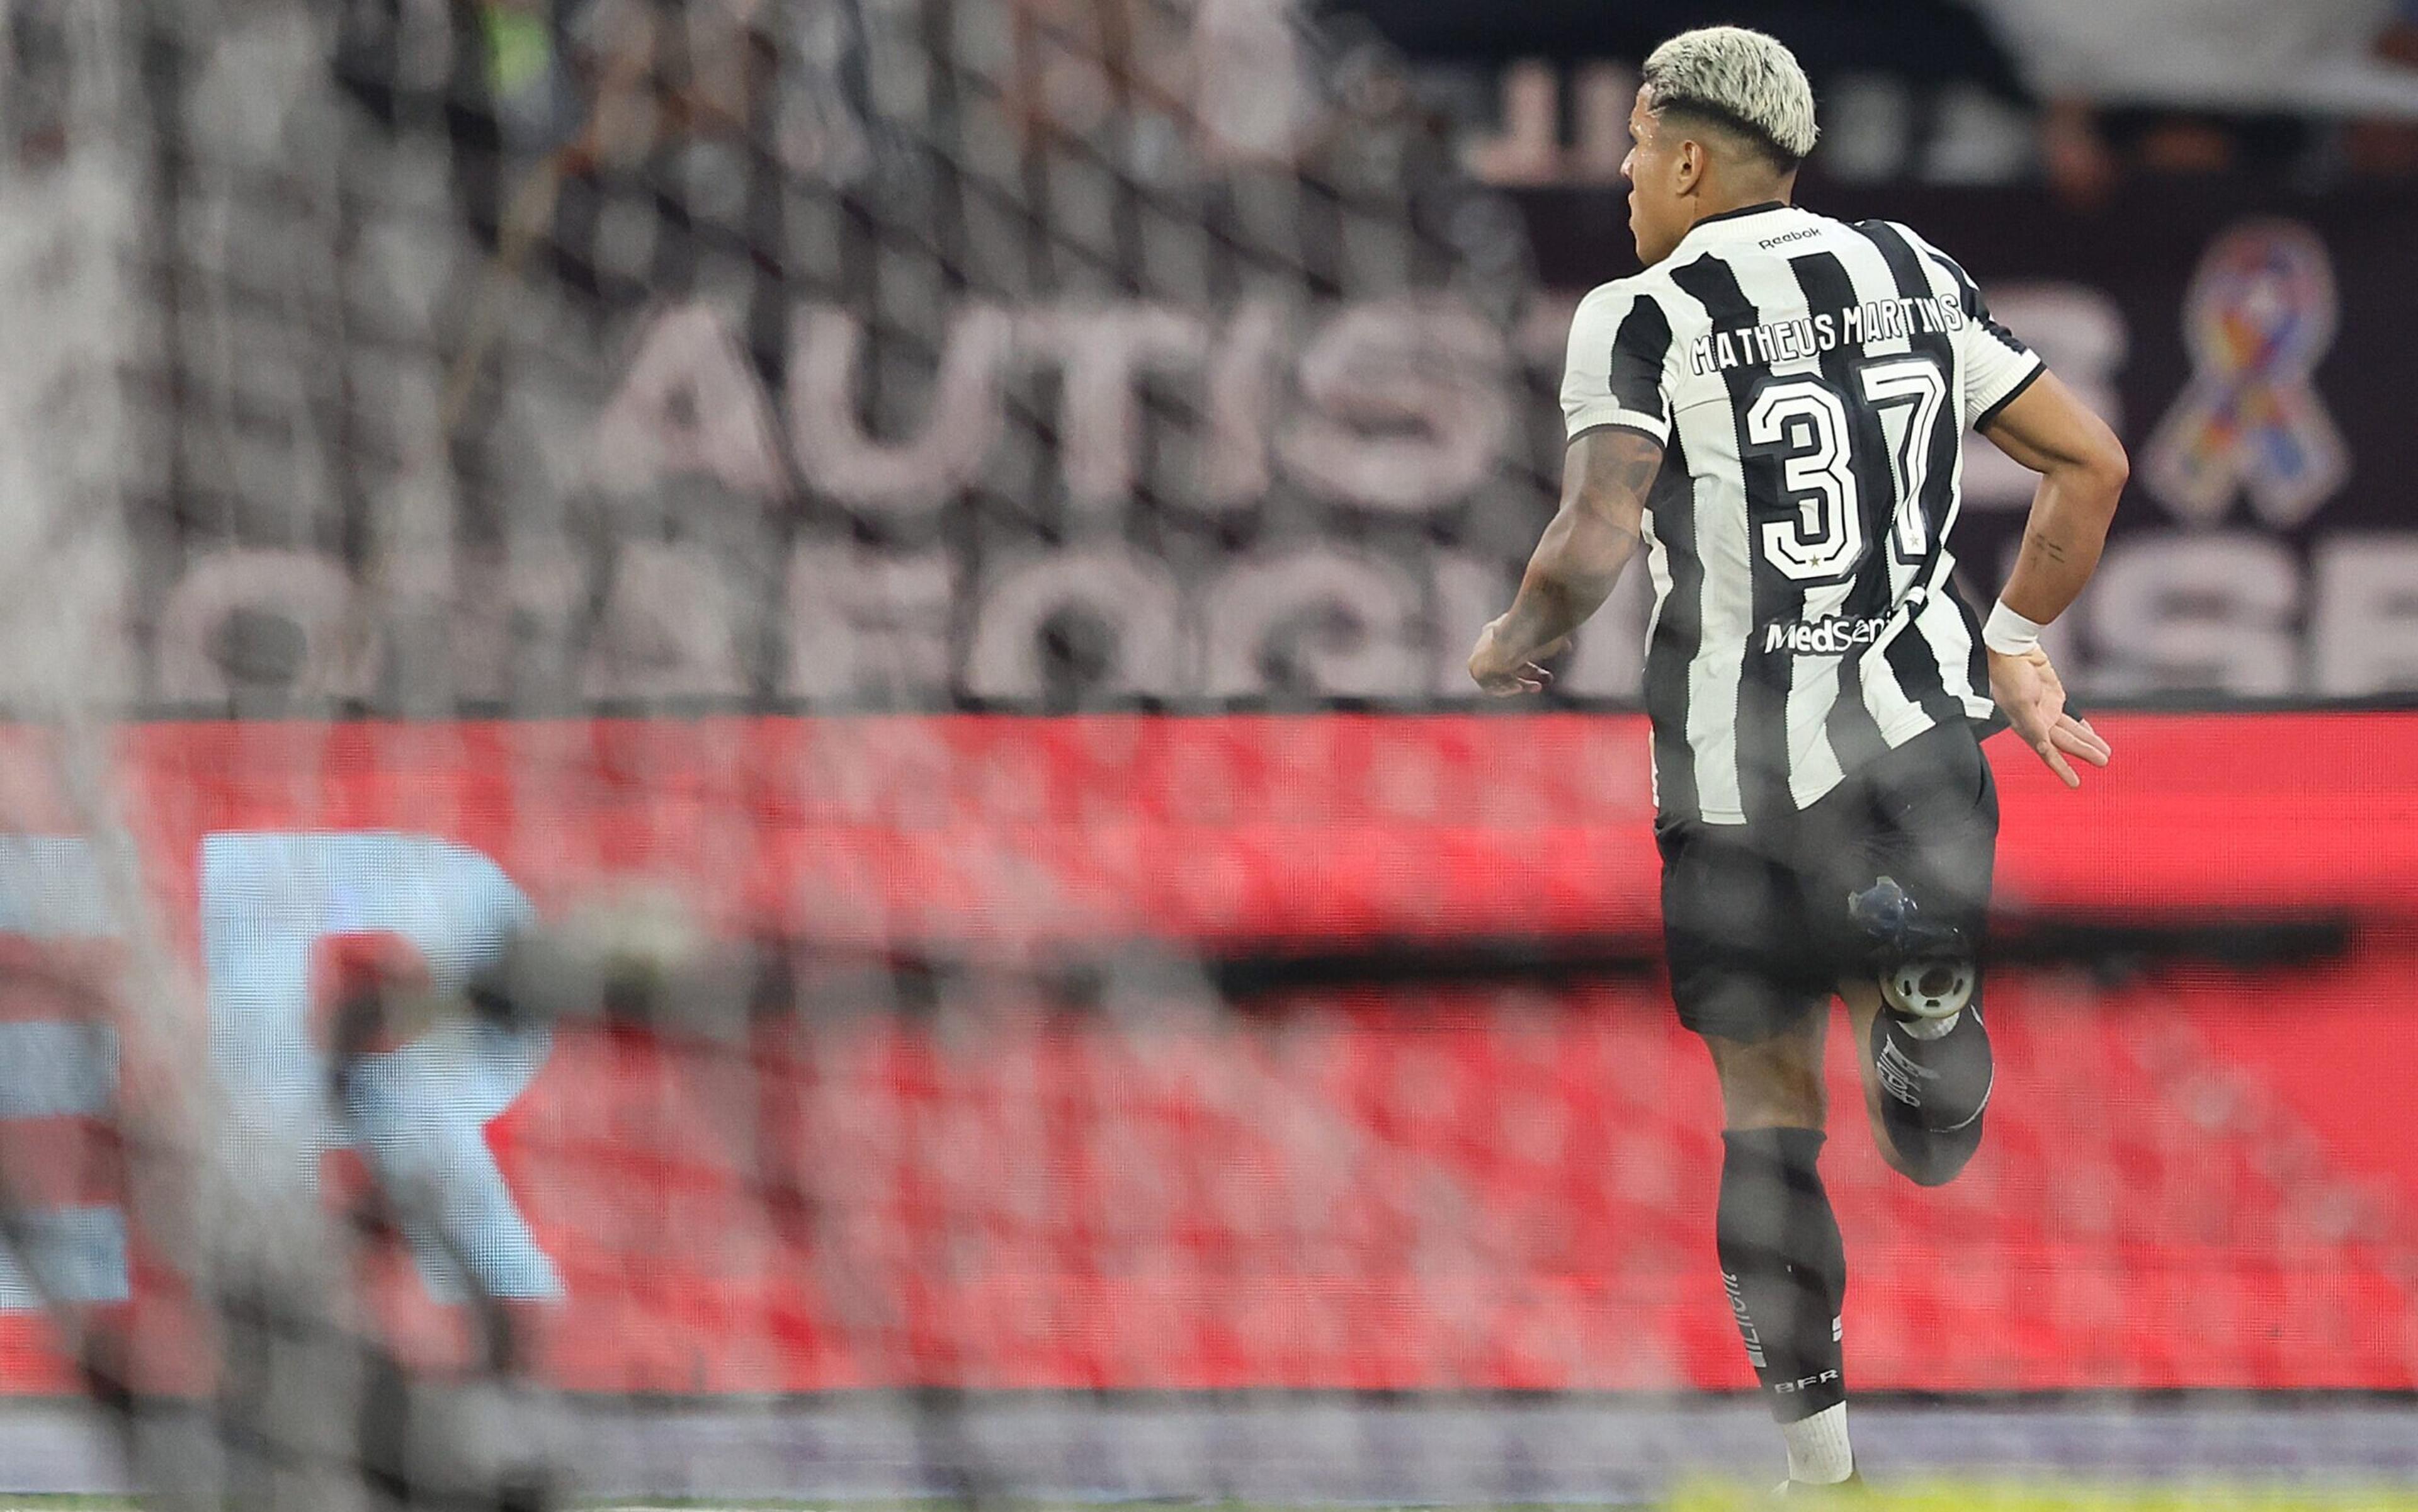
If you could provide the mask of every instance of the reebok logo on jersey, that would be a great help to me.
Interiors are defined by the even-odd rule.
[[[1767,654],[1782,651],[1798,655],[1842,655],[1856,646],[1873,643],[1895,616],[1883,616],[1854,619],[1832,616],[1816,620],[1769,624],[1766,626],[1762,650]]]

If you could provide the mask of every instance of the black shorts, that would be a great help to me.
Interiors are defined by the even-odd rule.
[[[1755,1043],[1826,1009],[1841,980],[1873,970],[1873,941],[1848,919],[1847,898],[1885,875],[1896,878],[1926,917],[1962,928],[1978,948],[1987,916],[1998,816],[1995,785],[1973,727],[1961,723],[1927,731],[1855,771],[1809,808],[1779,823],[1731,826],[1679,819],[1659,825],[1665,941],[1675,1003],[1683,1024],[1696,1032]]]

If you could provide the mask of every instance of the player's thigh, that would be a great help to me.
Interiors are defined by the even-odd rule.
[[[1820,1048],[1833,974],[1810,945],[1802,880],[1777,848],[1742,827],[1681,823],[1657,832],[1663,861],[1662,896],[1665,941],[1674,1003],[1683,1025],[1706,1039],[1721,1077],[1729,1127],[1821,1125]]]
[[[1884,1009],[1878,983],[1867,976],[1843,977],[1838,993],[1845,1009],[1867,1116],[1875,1144],[1893,1167],[1899,1165],[1892,1138],[1887,1126],[1882,1101],[1885,1094],[1873,1048],[1875,1017]]]
[[[1875,942],[1851,919],[1845,901],[1885,876],[1893,878],[1912,899],[1926,924],[1951,926],[1963,939],[1961,954],[1977,958],[1983,939],[1994,877],[1998,812],[1995,784],[1985,758],[1967,726],[1959,725],[1928,731],[1871,764],[1807,815],[1809,861],[1816,875],[1804,907],[1824,955],[1840,976],[1863,976],[1876,962]]]
[[[1987,759],[1968,726],[1960,725],[1928,731],[1900,750],[1879,774],[1872,802],[1874,824],[1869,845],[1876,864],[1897,879],[1936,921],[1953,924],[1979,946],[1993,886],[1999,816],[1995,783]]]

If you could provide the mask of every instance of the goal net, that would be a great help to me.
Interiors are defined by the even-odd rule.
[[[1266,0],[8,0],[0,5],[1,679],[9,706],[0,862],[0,1388],[22,1397],[23,1490],[144,1489],[192,1506],[550,1505],[563,1498],[1092,1497],[1524,1502],[1640,1498],[1727,1453],[1767,1455],[1756,1405],[1702,1418],[1671,1401],[1752,1386],[1709,1261],[1718,1123],[1709,1075],[1661,1003],[1645,740],[1633,713],[1646,584],[1638,573],[1573,657],[1559,709],[1504,718],[1469,709],[1462,659],[1553,507],[1565,298],[1534,286],[1518,208],[1470,178],[1419,83],[1380,46]],[[2333,1171],[2291,1112],[2247,1092],[2195,1016],[2225,981],[2156,975],[2121,989],[2054,970],[2014,978],[1993,1022],[2011,1105],[1967,1182],[1916,1195],[1849,1137],[1829,1168],[1858,1256],[1850,1363],[1859,1385],[1927,1391],[2412,1383],[2418,1298],[2385,1201]],[[73,1392],[115,1428],[100,1449],[38,1405]],[[2146,761],[2187,770],[2207,753],[2151,731]]]

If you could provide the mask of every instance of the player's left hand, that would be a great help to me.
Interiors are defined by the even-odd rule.
[[[2027,741],[2068,787],[2079,787],[2081,779],[2067,758],[2070,755],[2102,769],[2108,765],[2112,748],[2087,722],[2065,712],[2066,693],[2045,651],[2035,648],[2021,657],[1988,652],[1991,693],[2017,734]]]
[[[1483,628],[1468,662],[1469,674],[1484,692],[1496,697],[1512,697],[1542,691],[1553,681],[1553,674],[1536,660],[1556,654],[1569,644],[1567,637],[1526,657],[1508,657],[1501,644],[1499,632],[1504,620],[1499,619]]]

